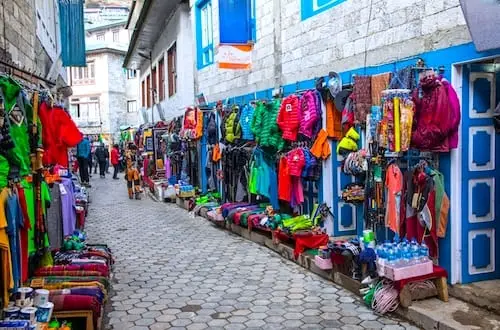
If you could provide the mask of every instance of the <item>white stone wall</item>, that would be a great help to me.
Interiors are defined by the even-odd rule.
[[[187,5],[179,5],[173,15],[166,18],[163,30],[153,48],[152,53],[154,67],[158,67],[158,62],[163,57],[165,69],[164,75],[165,79],[165,100],[155,100],[160,102],[167,120],[175,117],[181,115],[186,107],[194,104],[194,69],[193,36],[189,8]],[[177,58],[177,91],[172,97],[168,97],[168,66],[167,51],[176,42]],[[139,84],[151,73],[149,60],[144,60],[141,66]],[[159,115],[155,108],[155,121],[159,120]],[[151,115],[151,109],[147,109],[147,113]],[[156,85],[159,86],[159,80]],[[159,75],[157,73],[157,81]]]
[[[341,71],[391,62],[428,51],[465,43],[471,40],[458,0],[348,0],[311,18],[302,21],[300,14],[300,0],[256,0],[257,39],[252,56],[252,69],[248,71],[244,70],[221,70],[214,64],[197,71],[197,92],[202,92],[212,101],[240,95],[327,75],[329,71]],[[219,39],[218,0],[213,0],[214,42],[215,52]]]

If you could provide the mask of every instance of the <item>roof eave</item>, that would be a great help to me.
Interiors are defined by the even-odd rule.
[[[127,53],[124,60],[123,67],[127,68],[129,64],[130,58],[131,57],[136,45],[138,37],[139,37],[140,31],[149,11],[150,7],[152,3],[152,0],[145,0],[138,18],[137,22],[136,22],[129,46]]]

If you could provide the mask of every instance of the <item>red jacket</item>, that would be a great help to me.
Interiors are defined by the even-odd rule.
[[[118,148],[113,148],[111,152],[111,164],[114,165],[118,165],[119,163],[119,153]]]
[[[301,116],[300,109],[300,105],[299,98],[295,95],[291,95],[283,99],[277,120],[277,124],[283,133],[282,137],[286,140],[291,141],[296,141],[299,129]]]
[[[46,102],[42,102],[39,111],[39,118],[42,124],[42,133],[44,149],[43,160],[44,165],[54,165],[58,164],[64,167],[68,168],[68,149],[75,146],[80,143],[83,137],[76,125],[73,121],[68,113],[61,107],[55,107],[51,108]]]

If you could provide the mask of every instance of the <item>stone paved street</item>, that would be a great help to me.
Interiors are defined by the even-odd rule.
[[[266,248],[214,227],[203,218],[193,218],[185,211],[173,205],[155,202],[145,196],[142,201],[128,200],[125,182],[120,174],[120,181],[113,181],[109,175],[105,180],[93,177],[92,202],[86,228],[92,242],[108,243],[116,258],[113,284],[112,310],[107,316],[106,329],[337,329],[417,329],[407,323],[376,315],[351,293],[285,260]]]

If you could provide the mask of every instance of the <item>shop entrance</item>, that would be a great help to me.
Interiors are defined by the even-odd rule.
[[[500,210],[497,206],[496,201],[500,200],[500,166],[498,162],[500,158],[500,134],[496,133],[493,121],[493,115],[496,107],[500,101],[500,64],[492,60],[464,65],[463,69],[462,92],[462,126],[461,130],[462,142],[461,186],[462,222],[462,283],[467,283],[500,278],[500,254],[498,249],[500,228]]]

